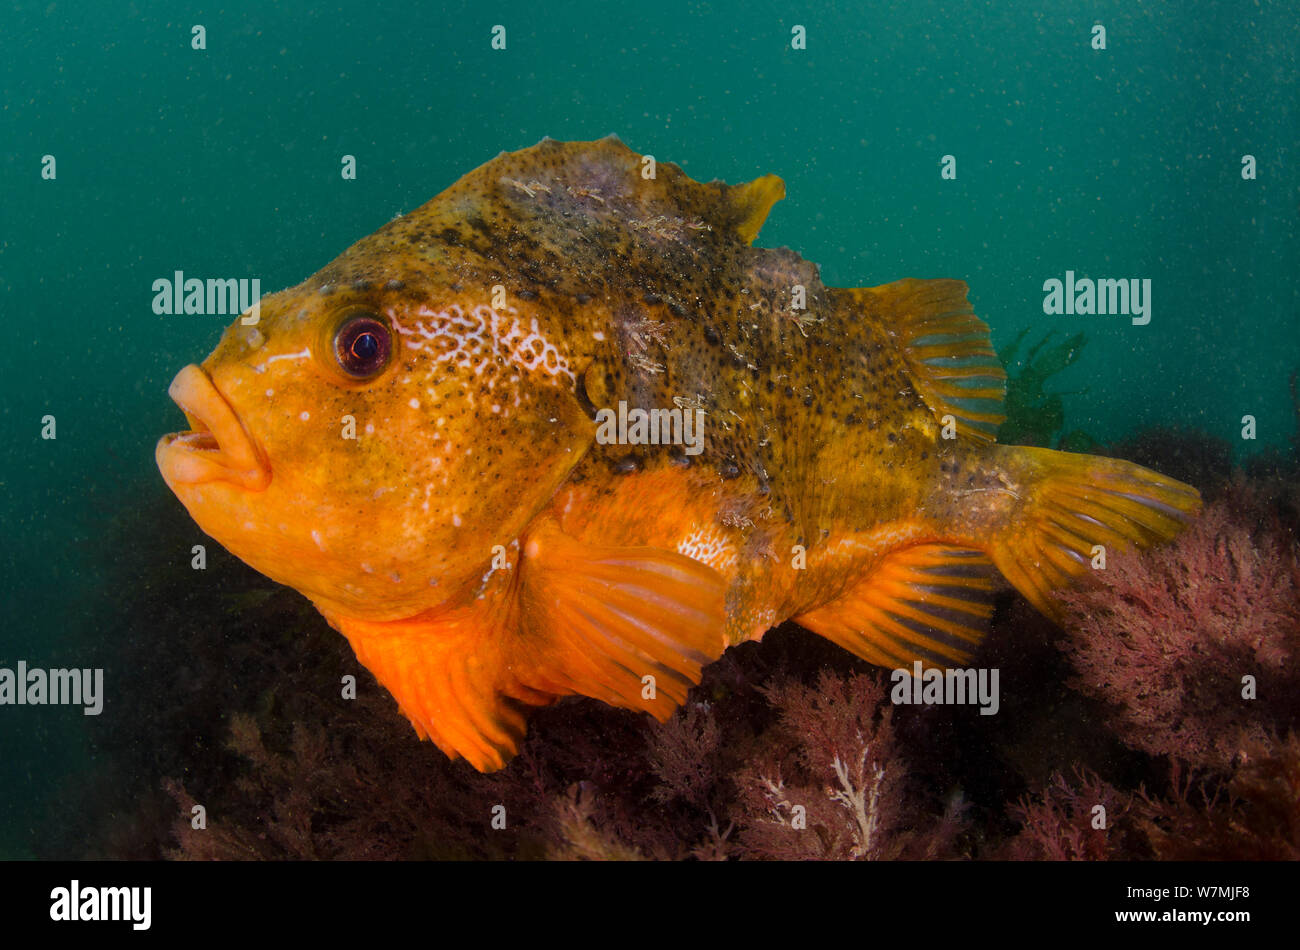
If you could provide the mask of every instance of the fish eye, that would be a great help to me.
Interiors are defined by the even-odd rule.
[[[391,335],[387,326],[371,313],[360,313],[351,316],[343,322],[334,337],[334,351],[336,360],[345,373],[356,379],[367,379],[378,375],[388,364],[392,349]]]

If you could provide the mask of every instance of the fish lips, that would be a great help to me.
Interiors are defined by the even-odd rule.
[[[233,484],[251,491],[262,491],[271,481],[271,468],[240,421],[238,416],[202,367],[191,364],[181,370],[170,385],[169,394],[186,415],[192,430],[164,435],[156,446],[156,461],[165,480],[173,488],[219,481]]]

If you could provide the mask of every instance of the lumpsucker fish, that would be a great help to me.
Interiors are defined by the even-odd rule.
[[[827,288],[814,265],[791,251],[750,246],[785,184],[772,174],[741,185],[695,182],[676,166],[636,154],[612,136],[595,142],[543,142],[489,161],[417,210],[393,220],[300,284],[262,299],[256,321],[237,319],[205,362],[182,368],[169,389],[192,429],[160,439],[156,458],[163,476],[200,528],[258,571],[306,595],[392,695],[419,735],[483,771],[501,768],[519,747],[529,709],[577,694],[667,719],[721,652],[790,619],[878,666],[944,668],[966,665],[986,633],[998,572],[1043,614],[1060,616],[1055,593],[1090,573],[1097,553],[1157,543],[1173,537],[1201,505],[1195,489],[1127,461],[995,443],[1007,378],[961,281],[905,279],[871,288]]]

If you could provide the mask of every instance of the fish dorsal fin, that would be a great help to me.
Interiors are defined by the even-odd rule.
[[[481,772],[499,769],[513,756],[525,732],[524,706],[544,705],[563,695],[585,695],[666,720],[700,678],[702,667],[723,653],[724,583],[718,572],[675,551],[581,544],[546,522],[529,530],[511,573],[465,606],[400,621],[376,622],[330,617],[330,622],[348,638],[359,660],[390,691],[420,737],[430,739],[451,758],[462,757]]]
[[[666,235],[685,240],[703,230],[734,235],[747,244],[754,240],[773,205],[786,194],[783,179],[770,174],[741,185],[695,181],[676,164],[638,153],[612,135],[599,140],[566,142],[545,139],[533,147],[501,155],[465,176],[426,208],[449,214],[464,214],[464,202],[505,203],[525,225],[533,215],[546,227],[554,227],[553,215],[557,212],[568,220],[594,222],[631,230],[640,241]]]
[[[951,414],[959,433],[985,443],[994,442],[1004,416],[1006,374],[992,346],[988,326],[975,315],[967,297],[967,286],[963,281],[943,279],[933,280],[905,279],[876,287],[852,291],[881,320],[888,334],[895,340],[911,371],[914,387],[938,420]]]
[[[795,621],[873,664],[890,668],[909,668],[918,659],[926,668],[962,666],[967,663],[985,634],[992,614],[993,563],[979,551],[937,543],[926,543],[889,552],[839,598],[826,605],[795,617]]]
[[[768,174],[745,184],[729,187],[727,193],[728,202],[735,214],[734,228],[746,244],[752,244],[775,203],[785,197],[785,185],[783,180],[776,175]]]

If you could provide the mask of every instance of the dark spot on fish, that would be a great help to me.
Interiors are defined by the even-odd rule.
[[[392,291],[400,290],[404,288],[405,286],[404,282],[396,279],[391,279],[385,285],[385,289]]]
[[[647,304],[654,305],[660,303],[662,299],[660,295],[648,292],[643,294],[643,301]]]
[[[811,395],[809,395],[804,398],[803,403],[804,407],[812,407],[814,402],[814,397]]]
[[[678,302],[674,300],[669,300],[667,304],[669,311],[675,316],[683,319],[686,315],[686,309]]]
[[[740,467],[734,460],[726,459],[720,465],[718,471],[719,475],[724,479],[729,480],[737,478],[740,474]]]
[[[582,293],[578,293],[574,299],[580,305],[584,305],[590,302],[592,298],[590,294]]]
[[[703,332],[704,337],[707,342],[713,345],[718,345],[721,341],[720,336],[715,328],[710,325],[705,325]]]
[[[359,279],[352,282],[351,287],[357,291],[367,291],[371,289],[372,284],[370,280],[366,279]]]
[[[517,290],[517,295],[520,299],[530,301],[537,300],[539,296],[537,292],[530,290]]]
[[[641,461],[636,455],[627,455],[615,462],[612,467],[614,474],[624,475],[634,473],[640,470],[641,466]]]
[[[588,377],[588,373],[584,373],[575,389],[575,394],[584,412],[594,421],[598,414],[599,410],[591,398],[587,390]]]

